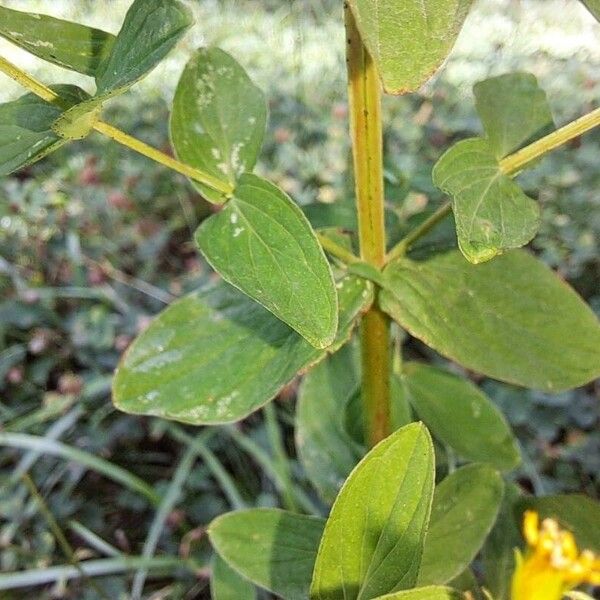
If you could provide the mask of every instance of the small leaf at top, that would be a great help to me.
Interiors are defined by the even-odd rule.
[[[223,559],[216,555],[212,562],[210,587],[211,597],[212,600],[255,600],[256,596],[256,591],[254,585],[240,575],[226,563]]]
[[[494,378],[527,387],[556,392],[583,385],[600,376],[600,324],[594,313],[573,290],[556,276],[548,267],[525,251],[515,250],[481,266],[470,265],[457,250],[439,254],[422,261],[403,259],[390,263],[383,272],[388,284],[380,293],[380,306],[412,335],[418,338],[445,356],[469,368]]]
[[[64,108],[56,103],[49,103],[32,94],[27,94],[17,100],[0,105],[0,176],[6,175],[18,169],[29,165],[61,147],[66,141],[53,131],[53,123],[62,116]],[[90,97],[81,89],[70,85],[58,85],[51,88],[61,96],[62,102],[71,105],[85,100]]]
[[[465,600],[464,595],[459,592],[448,587],[436,586],[427,586],[385,595],[377,598],[374,600]]]
[[[267,403],[301,371],[306,370],[345,343],[349,336],[357,316],[369,306],[373,298],[372,286],[358,278],[348,277],[337,283],[340,309],[338,336],[333,346],[326,350],[317,350],[298,334],[261,306],[230,286],[222,282],[212,287],[195,292],[175,302],[158,316],[130,347],[122,359],[113,381],[113,401],[118,408],[129,413],[150,415],[195,424],[216,424],[240,420]]]
[[[111,52],[100,68],[97,78],[97,96],[103,96],[127,89],[150,72],[169,52],[193,23],[193,19],[188,8],[178,0],[135,0],[128,10]]]
[[[41,14],[22,12],[0,6],[0,35],[38,57],[49,62],[85,75],[96,76],[99,66],[111,52],[116,37],[111,34],[91,27]]]
[[[431,438],[423,425],[414,423],[398,430],[371,450],[348,477],[334,504],[326,524],[316,561],[310,596],[313,600],[368,600],[393,592],[413,587],[416,582],[431,508],[434,480],[434,459]]]
[[[310,224],[297,205],[282,191],[270,182],[251,174],[243,174],[233,196],[220,212],[205,220],[196,231],[196,241],[205,258],[224,279],[260,303],[308,340],[314,347],[325,348],[333,342],[337,327],[337,300],[335,285],[329,264]]]
[[[533,74],[516,72],[494,77],[477,83],[474,87],[477,111],[482,121],[489,144],[496,158],[500,159],[529,143],[549,133],[554,127],[553,117],[544,91],[539,86],[536,78]]]
[[[403,380],[410,402],[420,418],[429,428],[433,436],[456,451],[458,455],[471,461],[489,463],[502,470],[514,469],[520,462],[520,454],[518,444],[503,414],[483,392],[469,381],[439,368],[419,363],[408,363],[403,370]]]
[[[363,41],[378,67],[386,92],[393,94],[402,94],[414,91],[431,78],[449,54],[461,29],[473,0],[348,0]]]
[[[483,545],[497,518],[504,492],[504,483],[499,474],[491,466],[474,464],[459,469],[444,479],[435,489],[429,528],[425,540],[425,545],[417,585],[445,584],[462,573],[473,560]]]
[[[233,568],[255,584],[270,591],[287,600],[306,600],[318,547],[324,527],[324,519],[300,515],[276,509],[251,509],[227,513],[214,520],[210,525],[208,531],[211,543],[220,556]]]
[[[498,161],[492,152],[486,139],[473,138],[459,142],[444,154],[434,167],[433,180],[436,186],[451,196],[459,246],[465,257],[472,263],[476,264],[487,261],[507,250],[525,246],[535,235],[539,227],[540,213],[537,203],[526,195],[512,179],[501,171]]]
[[[242,174],[253,170],[263,142],[267,115],[266,101],[263,93],[250,79],[242,67],[228,54],[217,48],[200,48],[192,57],[185,69],[176,90],[170,124],[171,138],[177,157],[184,162],[202,170],[233,186]],[[222,202],[226,199],[219,193],[201,184],[195,184],[207,199],[214,202]]]
[[[581,0],[581,1],[596,19],[596,20],[600,21],[600,0]]]

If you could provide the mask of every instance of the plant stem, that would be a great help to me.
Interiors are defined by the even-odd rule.
[[[407,234],[387,255],[386,262],[393,260],[402,256],[407,252],[416,241],[428,233],[434,228],[452,212],[452,207],[451,202],[447,202],[440,207],[429,217],[422,223]]]
[[[355,256],[351,251],[338,244],[327,236],[318,232],[316,234],[319,241],[324,250],[347,265],[361,262],[359,257]]]
[[[600,125],[600,107],[589,113],[534,142],[533,143],[501,160],[500,165],[501,170],[506,174],[513,175],[517,173],[530,163],[592,129]]]
[[[170,169],[184,175],[197,182],[206,185],[227,196],[233,192],[233,186],[224,182],[209,174],[179,161],[108,124],[98,119],[92,128],[96,131]],[[68,108],[58,94],[4,58],[0,56],[0,70],[31,92],[48,102],[57,104],[62,107]]]
[[[384,266],[386,244],[384,220],[383,154],[381,111],[381,86],[376,67],[363,44],[350,8],[346,4],[345,12],[350,119],[361,257],[363,261],[379,269]],[[373,446],[390,434],[390,322],[388,317],[374,304],[361,322],[362,390],[363,406],[366,418],[366,439],[369,445]]]

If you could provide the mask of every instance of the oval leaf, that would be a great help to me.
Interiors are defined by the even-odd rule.
[[[301,371],[320,361],[328,353],[324,350],[317,350],[296,333],[266,310],[230,286],[221,283],[213,287],[195,292],[175,302],[158,316],[130,347],[118,367],[113,384],[113,399],[116,406],[125,412],[158,416],[194,424],[214,424],[240,420],[269,401]],[[348,338],[355,319],[372,301],[371,286],[356,278],[346,278],[338,284],[340,303],[340,323],[337,341],[329,350],[333,352]]]
[[[331,504],[335,499],[345,479],[355,466],[362,455],[362,449],[347,433],[344,422],[344,410],[359,385],[356,369],[356,362],[352,345],[348,345],[329,357],[314,369],[304,378],[298,396],[295,439],[299,457],[308,477],[324,500]]]
[[[381,307],[413,335],[444,355],[471,369],[497,379],[533,388],[556,392],[582,385],[600,376],[600,325],[596,316],[577,294],[547,267],[525,251],[513,251],[477,268],[465,261],[459,252],[453,251],[420,262],[404,259],[391,263],[385,270],[386,288],[380,295]]]
[[[544,91],[539,86],[536,78],[533,74],[516,72],[494,77],[478,83],[474,87],[477,112],[482,121],[488,142],[496,158],[500,159],[550,132],[554,127],[553,117]]]
[[[393,94],[404,94],[415,90],[432,77],[451,51],[470,8],[473,0],[348,0],[364,43],[377,65],[386,91]]]
[[[109,56],[116,37],[100,30],[72,22],[61,20],[48,15],[22,12],[0,6],[0,35],[22,48],[40,58],[49,62],[86,75],[95,76],[100,64]]]
[[[533,239],[539,228],[540,211],[537,203],[526,195],[512,179],[501,171],[498,161],[494,155],[487,140],[474,138],[460,141],[443,155],[433,169],[433,182],[440,189],[451,196],[459,246],[467,260],[475,264],[487,261],[507,250],[523,246]]]
[[[184,162],[212,175],[225,183],[235,186],[237,179],[245,172],[252,172],[263,142],[267,115],[266,101],[263,93],[250,79],[242,67],[228,54],[216,48],[197,50],[187,65],[179,82],[175,95],[170,123],[171,138],[177,157]],[[214,202],[223,202],[226,198],[206,186],[195,184],[206,198]]]
[[[447,583],[462,573],[472,561],[482,547],[497,518],[503,497],[504,485],[502,478],[494,469],[486,465],[469,465],[458,470],[444,479],[435,489],[429,529],[425,539],[425,543],[418,581],[418,585],[439,584]]]
[[[205,220],[196,231],[196,242],[211,266],[227,281],[260,303],[308,340],[314,347],[323,348],[329,346],[334,341],[337,325],[337,300],[332,273],[322,249],[308,221],[296,204],[281,190],[266,180],[250,174],[244,174],[240,179],[234,196],[220,212]]]
[[[399,430],[372,449],[353,471],[342,488],[330,513],[320,545],[311,586],[311,598],[320,600],[355,599],[367,600],[388,593],[412,587],[416,581],[423,548],[423,541],[429,518],[434,481],[434,459],[431,438],[422,424],[411,424]]]
[[[66,141],[53,131],[53,123],[62,116],[64,108],[55,103],[49,103],[32,94],[27,94],[17,100],[0,105],[0,176],[6,175],[18,169],[36,162],[62,146]],[[90,97],[84,91],[74,86],[66,85],[53,86],[53,90],[60,94],[62,101],[71,105]]]
[[[520,454],[518,444],[504,416],[488,397],[469,381],[435,367],[416,363],[410,363],[405,366],[403,380],[408,393],[409,400],[419,416],[425,423],[435,437],[453,449],[462,457],[475,462],[487,462],[502,470],[514,469],[520,462]]]
[[[427,586],[415,589],[399,592],[378,597],[376,600],[465,600],[465,597],[459,592],[448,587],[432,586]]]
[[[254,587],[250,582],[243,578],[222,559],[217,554],[212,561],[210,588],[212,600],[255,600],[256,596],[256,591]]]
[[[288,600],[306,600],[318,546],[325,524],[323,519],[300,515],[276,509],[253,509],[224,514],[213,521],[208,530],[210,541],[217,552],[235,570],[254,583]]]
[[[193,23],[191,12],[182,3],[175,0],[135,0],[128,10],[121,28],[117,36],[110,54],[100,68],[96,79],[98,97],[126,89],[148,74],[169,52]]]

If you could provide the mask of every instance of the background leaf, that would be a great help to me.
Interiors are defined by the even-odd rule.
[[[553,518],[558,520],[563,527],[569,530],[575,535],[578,545],[583,549],[589,549],[596,553],[600,552],[600,503],[586,496],[578,494],[559,494],[559,495],[536,497],[523,497],[517,509],[517,517],[520,521],[523,512],[527,509],[532,509],[538,512],[541,518]]]
[[[224,514],[211,523],[208,531],[211,543],[222,558],[233,568],[254,583],[288,600],[306,600],[318,546],[325,524],[324,520],[319,518],[299,515],[289,512],[275,509],[253,509]]]
[[[213,268],[227,281],[260,303],[317,347],[324,348],[333,342],[337,326],[337,301],[332,273],[322,249],[308,221],[296,204],[281,190],[266,180],[250,174],[243,174],[233,196],[220,212],[205,220],[196,231],[197,245]]]
[[[471,461],[489,463],[501,470],[509,470],[515,468],[520,463],[520,454],[517,442],[503,414],[484,393],[469,381],[446,371],[420,363],[408,363],[404,368],[403,380],[410,402],[419,416],[430,430],[433,436],[456,451],[458,455]]]
[[[388,93],[401,94],[416,90],[429,79],[440,66],[450,52],[472,4],[472,0],[350,0],[349,3],[356,20],[364,43],[378,66],[385,89]]]
[[[18,169],[34,163],[62,146],[66,141],[56,134],[52,128],[53,124],[63,113],[64,108],[54,103],[49,103],[32,94],[27,94],[17,100],[0,105],[0,176],[6,175]],[[53,90],[60,94],[64,102],[73,104],[90,97],[82,90],[74,86],[66,85],[53,86]]]
[[[457,591],[447,587],[433,586],[424,587],[390,594],[384,596],[380,596],[377,600],[464,600],[464,596]]]
[[[475,558],[496,520],[503,496],[504,484],[499,474],[488,465],[469,465],[458,470],[444,479],[435,489],[429,528],[425,539],[425,543],[418,581],[418,585],[444,584],[461,574]]]
[[[487,539],[482,551],[482,559],[485,576],[484,587],[489,590],[495,600],[510,600],[511,579],[515,568],[515,548],[521,547],[523,542],[520,530],[520,525],[515,518],[516,512],[516,506],[520,498],[520,489],[514,484],[508,484],[506,487],[498,518]]]
[[[344,419],[346,406],[359,387],[353,346],[348,344],[339,351],[326,359],[304,378],[299,392],[296,413],[296,445],[299,457],[308,477],[323,499],[330,504],[334,501],[341,486],[362,455],[362,447],[353,440],[345,429]]]
[[[328,352],[315,349],[300,336],[266,310],[230,286],[221,283],[213,287],[195,292],[175,302],[158,316],[130,347],[122,360],[114,378],[113,399],[116,406],[126,412],[151,415],[196,424],[221,423],[240,420],[270,400],[301,371],[322,360]],[[337,285],[340,302],[340,323],[336,344],[328,350],[332,352],[347,340],[356,318],[372,301],[371,285],[356,278],[345,278]]]
[[[411,424],[395,432],[369,452],[347,479],[331,510],[320,545],[311,586],[311,598],[320,600],[344,598],[366,600],[391,592],[412,587],[416,582],[431,505],[433,490],[434,467],[433,446],[427,430],[420,424]]]
[[[383,271],[388,283],[380,298],[382,308],[412,334],[445,356],[469,368],[494,378],[528,387],[556,392],[582,385],[600,376],[600,325],[596,316],[575,292],[542,263],[524,251],[514,251],[478,267],[468,264],[456,250],[419,262],[406,259],[393,262]]]
[[[0,6],[0,35],[39,58],[85,75],[96,76],[99,66],[111,52],[116,36],[98,29],[40,14],[23,12]]]
[[[237,180],[242,174],[253,170],[263,142],[267,116],[266,100],[261,90],[255,86],[241,66],[228,54],[217,48],[200,48],[193,56],[185,68],[176,90],[170,124],[171,138],[177,156],[180,160],[235,186]],[[206,186],[195,184],[203,196],[214,202],[223,202],[226,198]]]
[[[524,246],[535,236],[539,227],[540,211],[537,203],[523,192],[519,185],[502,172],[487,140],[472,138],[457,143],[440,158],[433,170],[433,181],[438,188],[451,196],[459,247],[469,261],[476,264],[489,260],[507,250]]]
[[[212,600],[254,600],[256,597],[256,590],[252,584],[243,578],[222,559],[216,554],[212,562],[211,579],[210,588]]]
[[[545,92],[539,86],[536,78],[533,74],[516,72],[493,77],[477,83],[474,87],[474,92],[477,111],[483,124],[487,140],[496,158],[500,159],[550,132],[554,127],[554,121]]]

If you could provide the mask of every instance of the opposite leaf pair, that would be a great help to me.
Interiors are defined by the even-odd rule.
[[[500,476],[490,466],[474,465],[459,470],[434,489],[434,472],[433,447],[427,431],[422,425],[412,424],[396,432],[372,450],[352,472],[338,496],[327,521],[277,510],[251,510],[228,514],[218,518],[209,529],[211,541],[222,558],[246,578],[288,600],[348,598],[358,600],[380,599],[457,598],[461,596],[443,587],[466,568],[481,547],[497,516],[504,488]]]

